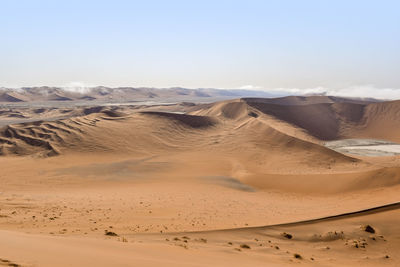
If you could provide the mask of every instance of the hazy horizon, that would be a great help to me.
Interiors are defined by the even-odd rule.
[[[23,87],[43,85],[64,87],[77,86],[90,87],[100,85],[111,87],[125,86],[166,88],[171,87],[263,90],[270,91],[282,91],[294,94],[319,93],[325,91],[343,95],[389,98],[400,98],[400,78],[398,74],[400,55],[397,50],[400,45],[400,20],[396,13],[400,6],[397,1],[337,1],[333,2],[311,1],[145,1],[55,1],[37,1],[4,1],[2,5],[0,55],[3,63],[0,67],[0,87]]]
[[[135,86],[118,86],[90,85],[75,82],[60,86],[38,85],[32,86],[10,87],[0,87],[0,90],[3,89],[19,90],[23,88],[46,87],[53,87],[62,89],[66,91],[84,93],[88,93],[92,88],[103,87],[115,89],[124,88],[143,88],[160,89],[158,90],[167,89],[180,88],[194,90],[208,90],[213,89],[217,90],[244,91],[263,92],[270,95],[270,97],[278,97],[294,95],[295,96],[324,95],[330,96],[362,98],[372,98],[384,100],[395,100],[400,99],[400,90],[395,88],[377,88],[373,86],[356,86],[340,88],[327,88],[323,87],[307,88],[299,89],[301,88],[278,88],[266,89],[257,87],[247,86],[236,88],[198,88],[194,87],[192,88],[179,86],[167,87],[157,87]]]

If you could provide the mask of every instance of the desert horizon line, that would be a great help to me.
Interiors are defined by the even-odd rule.
[[[247,85],[230,88],[218,87],[197,87],[175,86],[146,86],[122,85],[118,86],[98,85],[90,85],[82,83],[71,83],[66,85],[44,85],[22,86],[0,86],[0,90],[23,90],[29,88],[55,88],[63,90],[67,92],[83,93],[88,93],[93,89],[99,88],[116,89],[130,88],[141,89],[164,90],[178,89],[193,90],[216,90],[247,91],[273,94],[272,97],[297,96],[302,96],[319,95],[341,97],[368,98],[374,98],[384,100],[389,100],[400,99],[400,88],[380,88],[373,85],[357,85],[341,87],[337,88],[320,86],[309,88],[287,88],[283,87],[275,88],[267,88],[259,86]]]

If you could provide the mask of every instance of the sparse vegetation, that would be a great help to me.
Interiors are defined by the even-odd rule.
[[[286,238],[288,239],[292,239],[294,237],[290,234],[285,232],[284,231],[281,235]]]
[[[374,233],[376,232],[374,228],[372,226],[368,225],[363,225],[362,228],[363,231],[370,233]]]
[[[118,234],[115,234],[117,233],[111,231],[105,230],[105,235],[110,236],[118,236]]]
[[[246,244],[242,244],[241,243],[240,248],[246,249],[250,249],[250,246]]]
[[[302,256],[300,254],[296,253],[294,253],[293,257],[294,255],[294,258],[298,259],[302,259]]]

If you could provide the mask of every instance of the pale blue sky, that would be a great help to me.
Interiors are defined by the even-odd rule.
[[[200,87],[237,88],[248,85],[258,88],[284,88],[345,87],[368,85],[379,88],[400,88],[400,1],[304,0],[258,1],[246,0],[238,1],[208,0],[190,1],[154,1],[150,0],[134,1],[34,0],[0,0],[0,86],[66,85],[72,82],[80,82],[89,85],[124,86],[146,86],[163,87],[178,86],[194,88]]]

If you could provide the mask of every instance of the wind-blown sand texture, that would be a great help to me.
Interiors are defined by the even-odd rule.
[[[8,107],[0,110],[0,228],[0,265],[22,266],[281,266],[297,264],[323,266],[355,266],[400,265],[400,209],[400,156],[370,157],[340,153],[324,146],[327,141],[346,139],[376,139],[400,143],[400,101],[375,102],[328,97],[289,97],[275,99],[248,98],[205,104],[178,104],[143,106],[100,106],[64,107]]]

